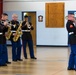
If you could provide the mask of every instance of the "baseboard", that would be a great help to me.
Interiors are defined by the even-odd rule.
[[[36,47],[68,47],[68,44],[67,46],[65,45],[36,45]],[[6,45],[9,46],[11,46],[11,44]]]
[[[38,47],[68,47],[68,44],[67,46],[65,45],[35,45]]]

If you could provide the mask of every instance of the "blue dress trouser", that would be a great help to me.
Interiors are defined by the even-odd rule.
[[[20,39],[16,42],[12,41],[12,60],[14,61],[15,60],[19,60],[21,57],[21,44]]]
[[[8,62],[8,57],[7,46],[5,43],[3,46],[3,49],[5,53],[5,61]]]
[[[0,65],[4,65],[8,59],[7,53],[7,49],[6,44],[0,44]]]
[[[31,40],[24,40],[22,41],[23,45],[24,57],[28,58],[27,57],[26,48],[27,44],[28,42],[28,44],[30,55],[31,58],[34,57],[34,52],[33,45],[33,41]]]
[[[68,68],[75,68],[76,70],[76,44],[72,45],[70,45],[71,49],[71,51],[69,59]]]

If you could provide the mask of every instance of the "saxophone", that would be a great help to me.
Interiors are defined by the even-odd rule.
[[[21,22],[16,32],[16,36],[13,37],[13,40],[15,43],[22,34],[21,28],[22,24],[22,22]]]
[[[11,31],[11,26],[8,25],[11,25],[11,21],[10,23],[8,23],[7,27],[8,27],[8,31],[5,33],[7,34],[6,39],[9,40],[11,36],[12,32]]]
[[[11,28],[12,27],[8,26],[8,31],[6,32],[7,34],[6,39],[9,40],[11,36],[12,32],[11,33]]]

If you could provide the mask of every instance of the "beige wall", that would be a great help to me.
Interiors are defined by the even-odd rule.
[[[3,0],[6,1],[29,1],[33,2],[34,1],[36,2],[41,1],[39,2],[44,1],[76,1],[74,0]]]
[[[34,11],[41,10],[45,10],[45,2],[4,2],[3,6],[3,10],[6,11],[27,11],[25,10],[30,11]]]
[[[66,21],[67,21],[65,18],[65,24],[64,22],[65,26],[64,28],[46,28],[45,25],[45,3],[47,2],[28,2],[24,1],[20,2],[22,1],[16,2],[14,1],[10,2],[12,1],[7,1],[5,2],[4,2],[3,6],[3,10],[10,13],[10,12],[17,11],[19,13],[21,13],[23,11],[36,11],[36,25],[37,29],[36,33],[37,37],[37,45],[67,45],[68,35],[66,29]],[[69,10],[72,11],[72,10],[76,10],[76,1],[61,1],[65,3],[64,17],[67,15]],[[44,19],[43,17],[43,22],[39,23],[41,22],[38,22],[38,17],[39,15],[43,15]],[[49,2],[62,2],[60,1],[56,1],[52,0],[54,1],[46,1]],[[22,14],[18,15],[21,16],[21,15]]]

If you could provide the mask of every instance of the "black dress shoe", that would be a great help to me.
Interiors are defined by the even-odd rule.
[[[10,64],[12,63],[8,61],[5,63]]]
[[[25,59],[28,59],[26,56]]]
[[[73,68],[69,68],[66,70],[76,70]]]
[[[2,64],[4,65],[0,65],[1,66],[7,66],[7,64]]]
[[[12,60],[15,62],[17,62],[17,60]]]
[[[31,59],[38,59],[35,57],[31,57]]]
[[[21,59],[16,59],[19,61],[24,61]]]

